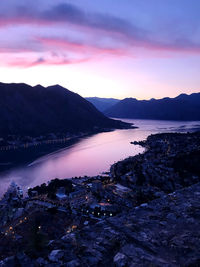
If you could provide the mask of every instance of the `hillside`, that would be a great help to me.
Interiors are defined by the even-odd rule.
[[[0,83],[0,129],[1,135],[13,134],[24,135],[28,134],[33,135],[44,134],[54,132],[74,132],[99,130],[113,128],[123,128],[130,127],[130,125],[122,122],[109,119],[100,112],[90,103],[80,96],[58,85],[46,87],[39,85],[32,87],[26,84],[10,84]]]
[[[190,95],[182,94],[174,98],[166,98],[155,100],[157,99],[145,100],[139,100],[132,98],[126,98],[104,112],[107,115],[111,117],[121,118],[144,119],[172,120],[200,120],[200,93],[195,93]]]
[[[103,112],[114,105],[118,103],[120,100],[112,98],[107,98],[91,97],[86,97],[88,98],[84,98],[93,104],[99,111]]]
[[[173,133],[151,135],[142,143],[146,149],[145,153],[127,158],[112,165],[108,175],[88,177],[78,177],[70,179],[55,179],[34,188],[29,188],[28,193],[24,199],[20,189],[13,181],[0,202],[0,266],[66,266],[119,267],[134,266],[179,267],[198,267],[200,262],[200,233],[199,229],[200,221],[200,132],[183,134]]]

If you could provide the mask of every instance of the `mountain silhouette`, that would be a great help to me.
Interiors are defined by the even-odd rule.
[[[30,135],[37,135],[55,132],[65,133],[66,132],[72,132],[74,133],[82,131],[86,132],[112,128],[129,128],[130,125],[122,122],[110,119],[97,110],[92,104],[77,94],[70,91],[58,85],[46,87],[39,85],[33,87],[23,83],[16,84],[14,83],[10,84],[0,83],[0,131],[1,135],[7,134]]]
[[[155,100],[157,99],[145,100],[138,100],[134,98],[126,98],[122,100],[113,106],[107,109],[104,113],[108,116],[118,118],[144,119],[169,120],[200,120],[200,93],[194,93],[190,95],[182,94],[174,98],[168,98],[168,97],[161,99]]]
[[[107,98],[91,97],[86,97],[88,98],[84,98],[93,104],[99,111],[103,112],[120,101],[120,100],[112,98]]]

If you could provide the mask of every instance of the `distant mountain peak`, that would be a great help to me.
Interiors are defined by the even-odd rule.
[[[172,120],[200,120],[200,93],[194,93],[189,95],[185,94],[181,94],[175,98],[171,98],[167,97],[160,99],[142,100],[138,100],[134,98],[126,98],[113,106],[109,108],[104,112],[107,116],[119,118],[144,119]]]
[[[119,99],[111,98],[107,98],[91,97],[86,97],[85,99],[93,104],[98,110],[102,112],[106,110],[107,109],[120,101]]]
[[[188,94],[183,93],[181,94],[174,98],[178,99],[188,97]]]

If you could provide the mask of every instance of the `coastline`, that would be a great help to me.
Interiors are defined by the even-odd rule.
[[[38,147],[32,146],[26,149],[23,148],[15,150],[9,151],[0,151],[0,172],[2,172],[10,169],[16,167],[18,167],[24,164],[29,164],[35,160],[41,157],[60,150],[61,149],[65,149],[78,142],[83,138],[85,138],[93,135],[98,133],[100,132],[95,132],[97,133],[90,133],[72,138],[68,140],[65,142],[56,143],[52,144],[43,144]]]
[[[39,158],[49,154],[69,147],[75,144],[81,140],[81,139],[89,137],[99,133],[115,131],[117,129],[103,129],[101,130],[97,130],[79,135],[71,138],[64,142],[55,143],[49,144],[44,143],[39,146],[30,146],[27,148],[19,148],[15,150],[1,151],[0,149],[0,172],[3,172],[16,167],[19,167],[24,164],[29,164],[35,160]],[[128,129],[134,129],[139,128],[133,125]],[[129,128],[125,128],[121,130],[124,130]]]

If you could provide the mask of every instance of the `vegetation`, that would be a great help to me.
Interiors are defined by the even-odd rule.
[[[41,186],[37,186],[28,190],[28,195],[31,196],[33,191],[37,191],[39,196],[40,195],[47,194],[48,197],[52,199],[54,199],[56,197],[55,195],[58,189],[58,188],[63,187],[65,188],[65,193],[68,194],[72,192],[73,190],[73,186],[71,180],[65,179],[66,180],[61,180],[57,178],[55,179],[50,181],[50,182],[47,186],[44,182]]]

